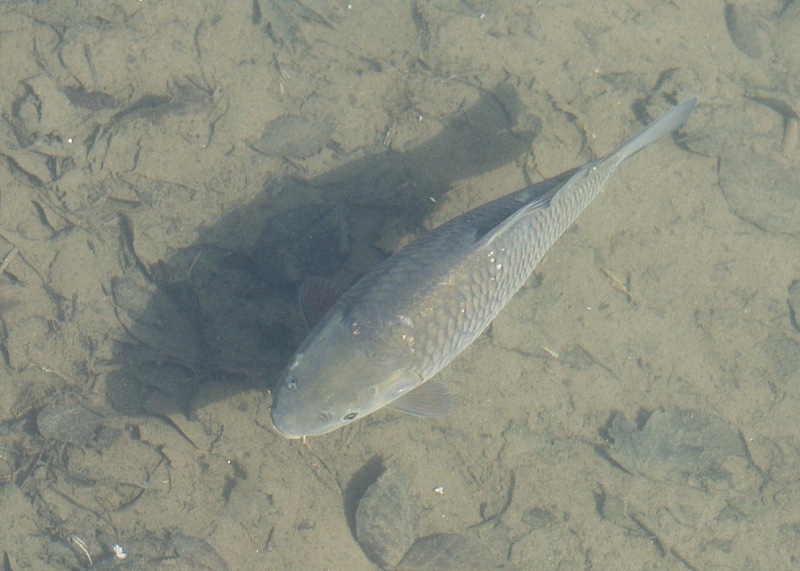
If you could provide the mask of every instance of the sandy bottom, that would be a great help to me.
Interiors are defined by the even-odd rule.
[[[800,195],[798,135],[800,7],[772,0],[727,5],[700,0],[601,2],[419,0],[388,2],[154,1],[6,1],[0,13],[0,490],[0,555],[3,571],[95,569],[377,570],[355,537],[359,521],[400,529],[416,543],[402,569],[795,569],[800,562]],[[430,421],[383,410],[343,430],[305,442],[284,440],[269,425],[270,387],[306,333],[295,299],[299,282],[324,274],[346,286],[413,236],[483,202],[601,156],[671,105],[695,94],[700,105],[682,133],[644,151],[624,165],[487,332],[439,376],[456,395],[456,413]],[[361,497],[380,497],[383,472],[400,479],[386,485],[414,501],[373,501],[355,518]],[[398,537],[384,547],[393,567],[406,549]]]

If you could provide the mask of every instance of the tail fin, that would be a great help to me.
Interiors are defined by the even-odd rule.
[[[642,129],[639,133],[630,138],[608,157],[614,157],[617,165],[643,148],[682,126],[691,114],[696,106],[697,99],[694,97],[674,107]]]

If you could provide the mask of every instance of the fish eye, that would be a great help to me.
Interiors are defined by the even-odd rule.
[[[290,391],[294,391],[298,388],[298,384],[296,379],[293,375],[284,383],[285,387]]]
[[[354,411],[345,415],[343,418],[344,421],[349,421],[354,419],[358,416],[358,412]]]

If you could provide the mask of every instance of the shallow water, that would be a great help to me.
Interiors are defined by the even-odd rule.
[[[196,2],[67,3],[9,3],[1,14],[0,225],[0,313],[5,370],[0,388],[0,510],[16,523],[0,527],[4,569],[73,569],[114,566],[124,552],[129,568],[246,569],[377,569],[357,541],[356,516],[360,500],[386,469],[398,469],[414,500],[413,527],[418,541],[399,568],[508,569],[792,569],[800,555],[798,487],[800,336],[796,316],[800,273],[797,126],[800,66],[792,43],[799,20],[795,3],[753,2],[744,10],[703,2],[396,2],[392,3]],[[345,429],[306,442],[285,440],[270,429],[270,386],[306,333],[295,298],[298,283],[320,267],[343,287],[417,234],[483,202],[603,155],[673,103],[695,95],[701,103],[681,134],[642,152],[623,166],[486,333],[439,375],[456,396],[455,413],[429,421],[383,410]]]

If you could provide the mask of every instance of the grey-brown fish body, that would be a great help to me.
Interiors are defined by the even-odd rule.
[[[692,99],[676,106],[606,157],[488,203],[444,223],[380,263],[342,295],[304,341],[278,383],[272,413],[274,427],[288,438],[323,434],[388,405],[414,414],[433,416],[448,411],[450,400],[444,389],[428,381],[479,336],[526,281],[542,257],[597,194],[619,164],[645,146],[680,127],[692,112],[696,101]]]

